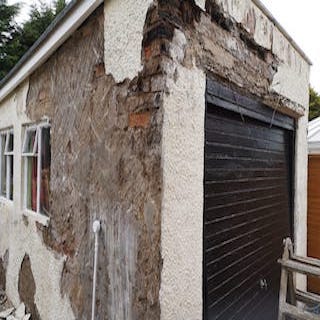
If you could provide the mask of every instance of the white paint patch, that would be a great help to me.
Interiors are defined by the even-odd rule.
[[[195,0],[196,5],[198,6],[203,10],[205,10],[205,6],[206,0]]]
[[[278,66],[278,70],[273,79],[270,91],[274,91],[279,94],[305,107],[308,106],[309,96],[309,68],[308,64],[304,63],[301,65],[301,69],[295,71],[294,67],[283,63]]]
[[[36,224],[30,222],[28,226],[25,226],[20,218],[11,227],[12,236],[10,237],[9,250],[9,263],[7,273],[7,291],[8,295],[16,306],[20,304],[18,289],[19,274],[22,262],[25,254],[29,255],[33,274],[36,286],[35,301],[40,315],[42,319],[57,319],[61,320],[68,319],[75,319],[68,298],[61,296],[60,281],[64,263],[63,257],[56,256],[53,252],[49,251],[43,243],[37,232]]]
[[[104,12],[105,18],[105,62],[106,74],[110,74],[115,78],[116,82],[123,82],[126,78],[133,79],[142,68],[141,57],[143,34],[143,30],[145,23],[147,11],[150,6],[153,2],[153,0],[110,0],[105,2]]]
[[[166,320],[182,319],[187,320],[202,320],[202,284],[203,238],[203,183],[204,161],[204,128],[206,77],[203,71],[196,68],[188,69],[181,66],[176,60],[173,65],[167,66],[170,77],[168,81],[169,94],[164,98],[164,116],[162,150],[163,182],[162,222],[161,242],[163,263],[161,279],[160,301],[161,309],[161,319]],[[183,37],[180,32],[176,32],[171,50],[177,52],[176,56],[181,58],[179,43],[183,43]],[[173,74],[177,76],[176,83],[173,79]]]
[[[271,21],[264,15],[262,11],[255,7],[254,6],[254,10],[256,17],[256,26],[254,34],[254,39],[257,43],[259,45],[269,50],[273,49],[272,48],[273,30],[274,27]]]
[[[308,106],[309,100],[309,81],[310,67],[308,63],[302,59],[300,55],[296,51],[289,43],[285,37],[276,29],[274,29],[273,36],[273,53],[278,57],[281,62],[275,75],[270,89],[305,107]]]
[[[25,224],[23,220],[21,180],[22,172],[21,159],[22,133],[22,128],[23,124],[30,122],[25,112],[26,108],[26,100],[29,87],[29,83],[26,81],[10,96],[0,104],[0,129],[14,126],[14,201],[10,202],[0,198],[0,255],[3,256],[8,249],[9,253],[9,260],[7,269],[6,282],[7,286],[6,290],[9,298],[16,307],[20,304],[18,288],[19,274],[22,262],[25,254],[29,254],[33,274],[36,286],[35,301],[40,315],[42,319],[75,319],[70,303],[67,297],[62,297],[60,287],[61,275],[64,263],[64,258],[57,255],[46,247],[41,238],[34,221],[29,218],[29,223]]]
[[[295,197],[294,220],[294,236],[295,250],[296,254],[303,256],[307,256],[307,188],[308,166],[308,151],[307,136],[308,114],[308,107],[306,104],[306,114],[297,121],[296,136],[295,172]],[[297,287],[302,290],[306,288],[306,277],[301,275],[297,277]]]

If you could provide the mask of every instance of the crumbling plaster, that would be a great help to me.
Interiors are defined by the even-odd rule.
[[[62,297],[60,287],[61,274],[64,263],[64,257],[57,254],[46,248],[43,242],[37,226],[35,222],[37,218],[25,212],[22,206],[21,178],[22,174],[21,155],[21,149],[23,134],[22,129],[23,125],[29,123],[30,121],[25,112],[27,95],[30,82],[26,81],[10,96],[0,104],[0,128],[14,127],[14,200],[13,202],[0,198],[0,225],[1,229],[0,236],[0,254],[3,258],[7,251],[9,256],[6,275],[6,291],[9,298],[17,307],[20,303],[18,285],[20,268],[25,254],[29,254],[31,261],[31,265],[36,285],[35,301],[41,318],[46,319],[74,319],[69,301],[66,297]],[[59,313],[55,312],[59,309]]]
[[[275,92],[304,107],[308,104],[308,93],[310,65],[293,46],[287,38],[256,4],[251,0],[212,0],[216,3],[224,10],[225,14],[232,17],[246,29],[248,33],[252,34],[254,41],[262,47],[271,51],[279,60],[279,64],[271,86],[270,87],[270,92]]]

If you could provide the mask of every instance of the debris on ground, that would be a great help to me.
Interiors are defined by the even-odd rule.
[[[0,290],[0,320],[31,320],[31,314],[27,313],[26,312],[26,308],[24,303],[22,303],[17,307],[19,308],[14,308],[10,302],[8,300],[6,295],[4,291]]]
[[[0,290],[0,305],[4,305],[6,303],[7,299],[7,297],[4,291],[2,290]]]

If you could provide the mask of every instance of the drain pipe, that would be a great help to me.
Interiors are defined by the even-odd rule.
[[[96,298],[96,284],[97,280],[98,256],[98,249],[99,245],[98,241],[99,233],[101,226],[100,222],[99,220],[95,220],[93,223],[93,230],[95,239],[94,256],[94,262],[93,279],[93,283],[92,302],[92,320],[95,320],[95,316]]]

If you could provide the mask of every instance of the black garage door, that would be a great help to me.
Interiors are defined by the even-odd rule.
[[[294,120],[240,95],[211,81],[207,85],[207,103],[205,133],[206,142],[205,147],[204,251],[204,309],[205,319],[235,320],[277,320],[278,295],[280,276],[280,269],[276,261],[282,254],[282,239],[291,234],[292,188],[292,165]]]

